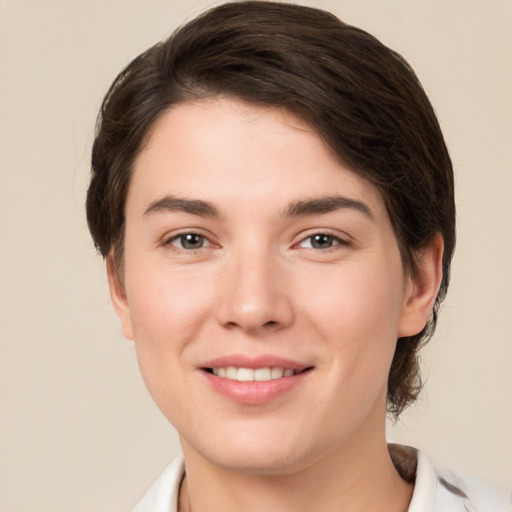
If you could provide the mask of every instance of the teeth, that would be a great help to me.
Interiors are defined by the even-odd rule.
[[[240,381],[247,382],[256,380],[255,379],[255,374],[254,370],[246,368],[239,368],[238,371],[237,376],[237,380]]]
[[[233,367],[227,367],[225,377],[232,380],[238,380],[238,372],[237,368]]]
[[[275,367],[277,368],[272,368],[271,373],[271,378],[274,379],[283,377],[284,373],[284,369],[280,367]]]
[[[254,370],[254,380],[257,381],[267,381],[271,380],[272,376],[271,377],[272,372],[270,368],[261,368]]]
[[[279,367],[275,367],[273,368],[267,367],[255,369],[230,367],[220,367],[212,369],[214,375],[232,380],[235,380],[243,382],[260,381],[267,381],[277,379],[284,377],[289,377],[299,373],[292,369],[286,369]]]

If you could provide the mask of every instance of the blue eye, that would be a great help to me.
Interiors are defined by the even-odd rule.
[[[300,244],[301,248],[302,247],[324,250],[339,245],[347,245],[344,241],[335,236],[324,233],[318,233],[305,238]]]
[[[180,249],[191,250],[196,250],[211,245],[207,238],[202,235],[195,233],[185,233],[174,237],[170,240],[169,240],[168,244],[172,245]]]

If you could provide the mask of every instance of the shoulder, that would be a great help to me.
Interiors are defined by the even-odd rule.
[[[409,480],[414,482],[414,491],[408,512],[512,512],[511,496],[501,490],[497,489],[474,477],[446,468],[436,468],[424,453],[413,448],[396,445],[390,445],[390,453],[399,472],[404,476],[409,475]],[[414,473],[411,479],[410,474]]]
[[[184,474],[184,464],[183,455],[178,455],[148,490],[142,499],[133,510],[133,512],[177,512],[177,507],[179,490]]]

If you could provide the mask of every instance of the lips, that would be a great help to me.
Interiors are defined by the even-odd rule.
[[[200,368],[208,383],[214,391],[236,402],[246,404],[262,404],[274,400],[290,391],[300,384],[314,367],[294,361],[273,356],[249,357],[245,355],[238,355],[219,358],[206,362]]]

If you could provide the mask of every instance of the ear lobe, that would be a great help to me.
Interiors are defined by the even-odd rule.
[[[107,273],[111,299],[115,312],[121,323],[121,329],[125,338],[132,340],[134,339],[133,333],[133,329],[128,301],[124,286],[118,274],[112,253],[110,253],[106,260]]]
[[[436,233],[426,248],[419,254],[416,262],[417,268],[416,273],[408,278],[410,282],[408,288],[409,290],[404,298],[404,304],[398,325],[398,337],[406,337],[418,334],[426,325],[428,318],[432,311],[442,278],[442,261],[444,246],[444,242],[440,233]]]

